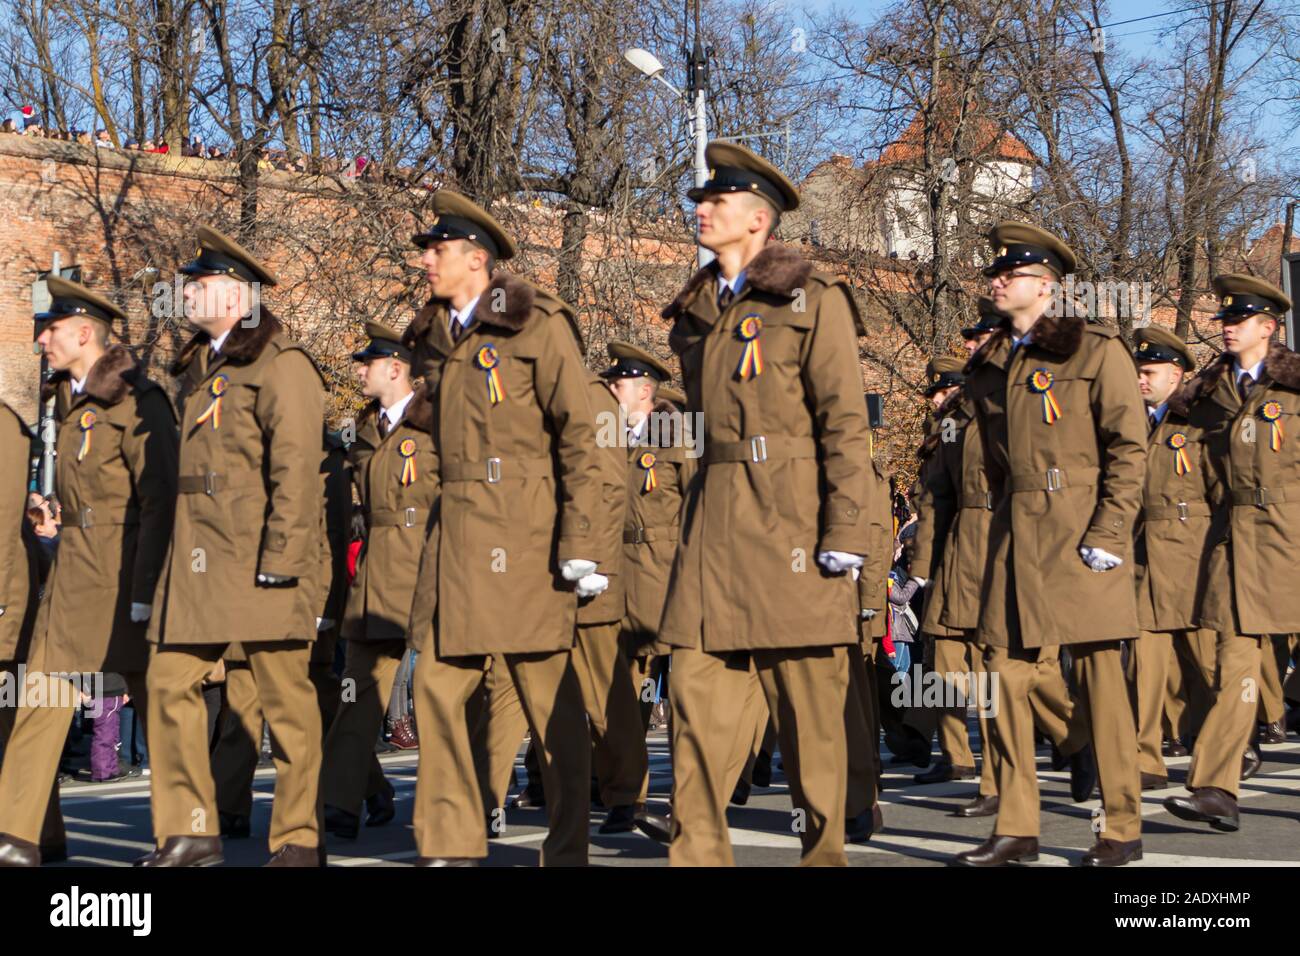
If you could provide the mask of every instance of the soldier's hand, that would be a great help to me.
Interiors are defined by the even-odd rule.
[[[1095,572],[1104,572],[1119,566],[1123,563],[1122,559],[1100,548],[1080,546],[1080,554],[1085,563]]]
[[[148,621],[151,616],[152,605],[142,603],[132,602],[130,609],[130,620],[135,623],[142,623]]]
[[[598,566],[595,562],[584,559],[570,559],[561,563],[560,567],[561,573],[565,580],[572,582],[576,582],[585,577],[596,572]]]
[[[286,588],[296,586],[298,580],[297,577],[258,573],[256,581],[259,586],[271,588],[272,587]]]
[[[5,612],[6,608],[2,606],[0,606],[0,617],[3,617]]]
[[[328,618],[316,617],[316,628],[318,632],[326,631],[333,627],[335,622],[331,619]]]
[[[869,620],[873,619],[877,612],[875,608],[864,608],[860,611],[862,620]]]
[[[607,590],[609,582],[606,576],[594,572],[583,577],[577,582],[576,593],[582,598],[593,597]]]
[[[851,568],[861,568],[865,560],[862,556],[839,551],[822,551],[817,554],[817,562],[830,573],[835,574],[847,571]]]

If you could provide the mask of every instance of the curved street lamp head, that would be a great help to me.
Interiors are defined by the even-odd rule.
[[[630,48],[624,52],[624,59],[646,76],[653,79],[661,75],[665,69],[662,63],[649,51],[639,48]]]

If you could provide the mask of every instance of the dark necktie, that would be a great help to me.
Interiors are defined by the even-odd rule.
[[[464,331],[465,326],[462,323],[459,318],[453,318],[451,324],[450,331],[453,344],[457,343]]]
[[[378,422],[379,431],[381,438],[386,437],[390,429],[389,421],[386,413],[381,413]]]
[[[1244,404],[1247,399],[1254,382],[1253,378],[1249,372],[1242,374],[1238,381],[1238,392],[1241,400]]]
[[[730,285],[723,288],[718,297],[719,311],[725,311],[733,301],[735,293]]]

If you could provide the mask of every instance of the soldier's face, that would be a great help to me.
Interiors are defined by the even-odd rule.
[[[1050,296],[1054,279],[1049,270],[1039,266],[1021,266],[1000,271],[990,279],[989,295],[999,310],[1020,312],[1034,309]]]
[[[81,356],[94,335],[94,331],[90,321],[76,316],[65,317],[48,322],[36,339],[51,368],[60,371],[67,369]]]
[[[951,386],[937,390],[932,396],[930,400],[934,409],[939,409],[948,398],[957,390],[956,386]]]
[[[763,201],[746,192],[721,192],[707,195],[697,204],[696,211],[700,244],[714,251],[743,241],[753,234],[766,229],[762,211],[764,205]]]
[[[382,357],[355,364],[356,372],[362,394],[368,398],[376,398],[386,393],[387,386],[401,376],[401,369],[397,360],[390,357]]]
[[[1251,351],[1268,342],[1277,328],[1276,320],[1255,315],[1235,322],[1223,321],[1223,332],[1225,349],[1235,356]]]
[[[991,336],[992,332],[982,332],[970,337],[963,337],[963,345],[969,355],[973,355]]]
[[[1164,362],[1141,364],[1138,369],[1138,377],[1139,389],[1147,405],[1155,408],[1167,400],[1183,381],[1183,368],[1173,363]]]
[[[625,412],[633,412],[648,411],[653,403],[653,390],[648,380],[641,377],[613,379],[609,386],[612,392]]]
[[[238,317],[243,314],[241,288],[246,284],[222,275],[193,277],[185,284],[183,292],[185,316],[192,324],[205,331],[211,332],[230,316]]]
[[[423,252],[420,261],[433,295],[440,298],[451,298],[456,292],[466,288],[472,274],[483,269],[487,255],[484,251],[467,240],[457,239],[430,243]]]

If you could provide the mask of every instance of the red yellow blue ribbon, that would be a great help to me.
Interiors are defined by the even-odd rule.
[[[1274,452],[1280,451],[1283,438],[1281,419],[1283,412],[1281,404],[1276,401],[1268,401],[1260,409],[1260,416],[1271,425],[1270,446]]]
[[[224,374],[219,374],[214,378],[209,387],[209,392],[212,400],[209,406],[196,420],[196,424],[202,425],[210,420],[214,431],[220,427],[222,397],[228,388],[229,378]]]
[[[403,468],[400,478],[400,482],[403,487],[409,486],[417,480],[417,473],[415,459],[417,448],[415,440],[411,438],[406,438],[400,443],[398,451],[400,455],[404,460]]]
[[[1190,470],[1190,462],[1187,456],[1185,448],[1188,436],[1181,432],[1174,432],[1167,440],[1167,444],[1175,453],[1175,460],[1176,474],[1180,476],[1187,474]]]
[[[657,480],[654,468],[656,461],[656,457],[653,452],[645,451],[639,457],[638,462],[641,468],[645,469],[645,474],[642,489],[642,494],[654,491],[657,487]]]
[[[1050,425],[1055,423],[1061,416],[1061,410],[1053,395],[1051,390],[1054,379],[1052,374],[1048,369],[1039,368],[1030,375],[1029,382],[1030,390],[1042,396],[1044,422]]]
[[[492,344],[486,344],[479,349],[475,357],[475,365],[486,373],[486,381],[489,401],[494,406],[504,400],[504,392],[499,373],[499,359],[498,352]]]
[[[91,445],[91,434],[98,418],[93,410],[87,409],[81,415],[78,423],[82,434],[82,438],[77,458],[77,462],[81,462],[90,449]]]
[[[743,380],[748,380],[762,373],[763,365],[761,346],[759,339],[762,329],[762,320],[757,314],[751,313],[743,318],[736,328],[736,336],[746,344],[737,370],[738,376]]]

